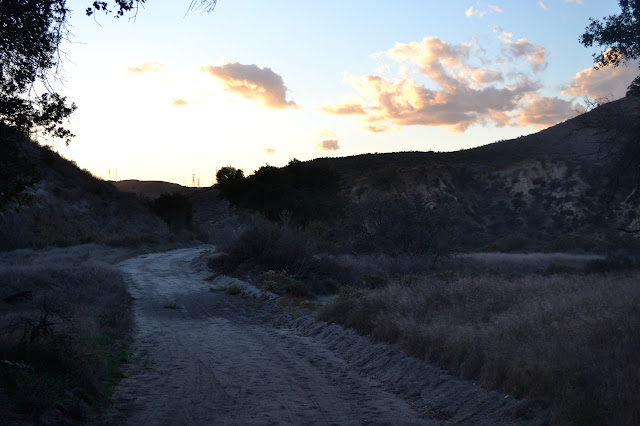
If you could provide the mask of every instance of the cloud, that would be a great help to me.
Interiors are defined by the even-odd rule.
[[[546,11],[550,10],[549,9],[542,1],[539,1],[538,3],[541,8]]]
[[[346,103],[339,105],[326,105],[321,107],[322,111],[328,114],[335,115],[365,115],[366,113],[364,109],[361,104],[355,103]]]
[[[539,72],[544,70],[548,64],[546,60],[546,50],[543,46],[537,45],[526,39],[522,38],[515,42],[512,41],[506,38],[501,38],[508,46],[507,53],[517,58],[524,58],[528,61],[534,72]]]
[[[468,43],[450,44],[436,37],[427,37],[420,41],[406,44],[398,43],[389,50],[375,55],[376,58],[386,57],[392,60],[397,69],[409,69],[394,76],[367,75],[359,76],[344,74],[344,82],[356,91],[344,102],[323,106],[321,110],[328,114],[341,115],[352,115],[355,110],[363,121],[367,132],[383,132],[408,126],[444,126],[455,132],[464,132],[472,125],[493,125],[497,127],[529,125],[538,127],[556,123],[567,118],[568,111],[573,111],[569,102],[558,98],[543,98],[538,93],[542,86],[528,75],[546,65],[546,53],[544,49],[523,38],[515,42],[509,39],[513,35],[496,28],[508,42],[508,51],[506,57],[497,57],[493,64],[487,59],[485,50],[480,46]],[[522,66],[520,58],[527,59],[524,71],[517,69]],[[542,110],[543,106],[552,108],[546,116]],[[429,82],[422,82],[426,78]]]
[[[592,67],[584,69],[576,74],[573,78],[570,83],[563,87],[562,95],[570,96],[600,98],[611,98],[616,99],[625,96],[628,87],[633,80],[638,74],[638,62],[635,61],[625,66],[611,67],[603,67],[597,70]]]
[[[464,84],[461,80],[454,90],[432,90],[420,85],[413,79],[407,79],[396,81],[389,81],[381,77],[368,75],[352,82],[369,102],[366,119],[370,131],[377,132],[386,131],[390,124],[401,126],[421,125],[434,126],[448,126],[452,131],[462,132],[472,125],[489,123],[497,113],[517,110],[517,102],[526,94],[538,90],[540,86],[526,79],[508,87],[498,88],[491,86],[478,89]]]
[[[583,4],[582,0],[565,0],[565,2],[572,3],[576,3],[581,5]]]
[[[271,147],[264,147],[263,150],[266,154],[274,154],[276,152],[275,148]]]
[[[127,72],[133,74],[154,73],[160,73],[164,72],[165,65],[161,63],[157,62],[147,62],[149,63],[144,63],[140,65],[127,68]]]
[[[323,129],[318,132],[321,138],[330,139],[337,139],[337,135],[333,132],[327,129]]]
[[[365,127],[365,131],[366,130],[372,133],[383,133],[388,131],[390,127],[384,124],[377,123],[375,124],[371,124]]]
[[[277,109],[297,108],[296,102],[286,99],[287,92],[287,88],[284,84],[282,77],[268,68],[261,68],[256,65],[249,65],[227,62],[222,65],[216,66],[204,66],[199,69],[218,79],[224,84],[226,90],[244,98],[252,100],[257,100],[267,107]]]
[[[503,75],[501,72],[488,69],[482,69],[478,70],[471,71],[470,76],[474,82],[482,84],[487,84],[495,82],[499,82],[504,81]]]
[[[518,115],[517,120],[518,124],[522,126],[533,126],[538,129],[542,129],[573,117],[577,114],[575,105],[568,101],[555,97],[533,96],[526,104]]]
[[[476,9],[472,6],[465,10],[465,16],[468,17],[478,16],[480,18],[487,14],[487,11],[483,11]],[[491,13],[501,13],[504,11],[498,6],[489,4],[488,6],[490,10]]]
[[[172,98],[171,105],[174,106],[184,106],[189,105],[189,102],[182,98],[174,98],[173,100]]]
[[[465,11],[465,16],[469,17],[476,16],[476,15],[480,17],[484,16],[486,13],[487,12],[477,10],[472,6]]]
[[[334,139],[326,139],[328,140],[324,140],[319,144],[319,148],[324,151],[336,151],[340,149],[339,145],[338,140]]]

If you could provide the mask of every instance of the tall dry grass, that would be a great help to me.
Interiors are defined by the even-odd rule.
[[[111,387],[119,376],[119,367],[126,355],[132,318],[128,293],[122,276],[116,268],[97,259],[101,257],[116,258],[123,255],[122,250],[112,251],[99,245],[40,251],[24,250],[0,255],[0,416],[9,422],[22,423],[66,424],[87,421],[108,402]]]
[[[327,307],[319,314],[320,319],[346,325],[377,340],[399,344],[410,354],[426,361],[435,363],[461,377],[476,380],[481,386],[517,396],[544,400],[553,408],[555,424],[640,424],[640,274],[636,272],[616,275],[528,275],[509,279],[496,276],[417,276],[395,281],[381,289],[344,292],[334,304]]]

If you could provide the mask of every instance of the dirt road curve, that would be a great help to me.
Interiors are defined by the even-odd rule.
[[[494,392],[488,393],[402,355],[392,346],[371,344],[365,339],[334,325],[319,324],[308,318],[291,320],[276,303],[249,296],[231,296],[216,290],[225,287],[229,280],[205,281],[207,272],[197,268],[192,261],[210,247],[198,247],[142,256],[125,261],[119,265],[128,278],[131,294],[135,298],[136,340],[136,356],[114,394],[114,404],[103,420],[102,424],[190,424],[331,425],[396,424],[540,424],[546,413],[537,404],[517,401]]]

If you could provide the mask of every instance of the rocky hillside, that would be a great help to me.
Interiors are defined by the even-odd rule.
[[[418,196],[428,209],[446,208],[454,213],[464,249],[514,251],[545,250],[607,251],[629,239],[619,229],[631,230],[640,227],[640,219],[637,214],[640,200],[635,190],[638,180],[640,124],[640,98],[622,98],[535,134],[467,150],[447,153],[415,152],[372,154],[341,158],[326,158],[314,160],[309,164],[334,168],[341,174],[345,193],[355,204]]]

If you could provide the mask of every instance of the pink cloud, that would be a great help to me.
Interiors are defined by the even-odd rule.
[[[573,78],[570,83],[563,88],[562,94],[569,96],[589,97],[597,99],[600,98],[609,98],[616,99],[625,96],[628,87],[635,77],[639,74],[638,67],[638,62],[634,61],[626,65],[621,65],[617,67],[604,67],[597,69],[590,67],[578,72]]]
[[[533,126],[540,129],[547,127],[576,116],[576,109],[575,105],[568,101],[555,97],[535,96],[527,102],[517,117],[518,124],[522,126]]]
[[[338,140],[334,139],[323,140],[319,145],[319,148],[324,151],[336,151],[340,149],[339,145]]]
[[[175,98],[171,101],[171,105],[174,106],[184,106],[189,105],[189,102],[184,99],[180,98]]]
[[[333,115],[365,115],[366,113],[362,105],[355,103],[344,103],[346,104],[334,105],[330,105],[322,106],[321,109],[325,113]]]
[[[147,62],[149,63],[144,63],[140,65],[127,68],[127,72],[133,74],[154,73],[160,73],[164,72],[165,65],[161,63],[157,62]]]
[[[287,88],[284,84],[282,77],[268,68],[261,68],[256,65],[246,65],[237,63],[228,63],[218,66],[204,66],[199,69],[220,80],[228,91],[244,98],[258,101],[270,108],[277,109],[298,108],[294,101],[286,99],[287,92]]]

